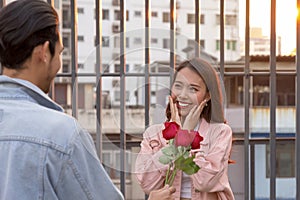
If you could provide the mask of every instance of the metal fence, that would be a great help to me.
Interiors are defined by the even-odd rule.
[[[300,84],[300,64],[298,59],[296,59],[296,69],[295,73],[285,73],[288,75],[296,76],[296,131],[295,138],[282,139],[276,138],[276,78],[278,74],[276,68],[276,0],[269,0],[271,3],[270,39],[269,72],[265,73],[270,79],[270,100],[269,104],[270,114],[270,139],[251,139],[250,134],[249,115],[250,105],[250,78],[261,75],[258,73],[250,72],[250,54],[249,56],[250,40],[250,0],[245,0],[246,4],[245,25],[245,36],[245,59],[243,72],[235,73],[225,72],[225,65],[224,54],[225,50],[224,43],[225,38],[224,27],[224,14],[225,0],[218,1],[220,10],[220,59],[219,64],[221,77],[232,76],[242,76],[244,80],[244,126],[245,128],[244,137],[237,140],[237,145],[243,145],[244,149],[244,171],[245,177],[241,178],[244,183],[244,197],[246,200],[255,198],[255,192],[254,161],[254,146],[258,144],[270,144],[270,199],[276,199],[276,145],[281,142],[295,143],[295,153],[296,199],[300,199],[300,112],[300,108],[299,104],[300,94],[299,88]],[[71,66],[72,68],[70,73],[61,73],[56,76],[61,77],[71,77],[72,93],[71,103],[73,116],[78,117],[78,77],[91,76],[96,78],[96,118],[97,122],[95,143],[100,159],[102,155],[103,146],[102,131],[100,126],[103,100],[102,97],[102,81],[103,77],[112,76],[120,78],[120,127],[119,131],[120,135],[119,145],[121,150],[120,153],[120,187],[123,194],[126,194],[125,189],[126,181],[125,164],[126,158],[125,151],[128,146],[139,146],[139,142],[130,143],[126,142],[125,123],[126,99],[126,89],[125,80],[129,77],[144,77],[145,81],[144,89],[145,91],[145,104],[144,108],[145,118],[144,122],[145,127],[149,127],[150,93],[150,77],[161,76],[173,76],[172,72],[165,74],[152,73],[149,68],[150,64],[151,13],[151,0],[145,0],[145,33],[144,54],[145,73],[126,73],[126,0],[120,0],[119,8],[120,12],[120,74],[103,73],[102,64],[102,0],[95,0],[96,38],[95,45],[98,46],[96,54],[96,69],[95,73],[78,73],[78,52],[76,15],[77,15],[77,0],[70,0],[71,14]],[[195,0],[195,34],[194,38],[195,42],[195,56],[200,57],[200,15],[201,17],[200,1]],[[171,69],[176,66],[175,44],[176,34],[176,23],[171,16],[170,23],[170,47],[169,62]],[[300,21],[297,17],[296,32],[296,58],[300,58]],[[169,0],[170,4],[170,15],[175,17],[176,9],[176,0]],[[0,7],[6,4],[5,0],[0,0]],[[300,0],[297,0],[297,8],[300,9]],[[55,86],[49,96],[54,95]],[[54,6],[55,0],[48,0]]]

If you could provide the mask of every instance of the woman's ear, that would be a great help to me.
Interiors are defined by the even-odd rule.
[[[211,98],[210,93],[207,93],[206,97],[205,98],[206,101],[208,102]]]

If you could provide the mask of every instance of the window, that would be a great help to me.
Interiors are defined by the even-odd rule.
[[[115,36],[114,39],[114,47],[116,48],[120,48],[120,37],[119,36]]]
[[[200,40],[200,47],[205,48],[205,40]]]
[[[237,41],[235,40],[233,40],[231,41],[232,45],[232,49],[230,50],[235,51],[236,51],[236,47]]]
[[[115,101],[120,101],[120,91],[114,91],[115,97]],[[130,93],[131,92],[127,91],[125,93],[125,101],[129,102],[127,101],[129,101]]]
[[[84,8],[78,7],[77,10],[78,14],[84,14]]]
[[[234,26],[237,25],[237,16],[235,15],[225,15],[225,25],[230,25]],[[220,25],[220,16],[218,13],[216,16],[216,24],[219,25]]]
[[[142,44],[142,38],[134,38],[134,44]]]
[[[235,15],[226,15],[225,18],[225,24],[228,25],[233,25],[233,26],[237,25],[237,16]]]
[[[163,48],[168,48],[166,49],[170,48],[170,39],[163,39]]]
[[[70,72],[70,68],[68,63],[63,63],[62,68],[62,72],[65,73],[69,73]]]
[[[126,45],[125,43],[126,47],[126,48],[130,48],[129,47],[130,42],[129,37],[126,37]]]
[[[269,83],[269,77],[267,76],[255,76],[257,77],[253,77],[253,106],[268,106],[269,104],[269,94],[270,90]]]
[[[220,50],[220,40],[216,40],[216,49],[217,51]]]
[[[116,64],[114,65],[115,73],[120,73],[121,67],[120,69],[120,64]],[[128,72],[129,70],[129,64],[126,64],[126,67],[125,72]]]
[[[65,48],[71,47],[70,46],[69,41],[69,37],[67,36],[63,36],[63,44]]]
[[[114,20],[120,20],[121,16],[120,15],[120,11],[119,10],[115,10],[114,13]]]
[[[78,41],[80,42],[84,42],[84,36],[82,35],[78,35]]]
[[[195,24],[195,14],[187,14],[187,23],[190,24]],[[201,14],[200,17],[200,24],[204,24],[205,23],[205,19],[203,14]]]
[[[295,147],[294,143],[289,143],[291,144],[276,144],[276,177],[287,178],[291,178],[295,177]],[[266,158],[267,174],[266,172],[267,178],[270,178],[270,154],[271,154],[269,145],[267,145],[266,148]]]
[[[151,43],[156,44],[158,43],[158,39],[156,38],[151,38]]]
[[[120,73],[120,64],[115,64],[114,67],[114,72],[116,73]]]
[[[105,20],[109,20],[109,10],[107,9],[103,9],[102,12],[102,19]]]
[[[195,24],[195,14],[187,14],[187,23],[190,24]]]
[[[170,13],[166,12],[163,12],[163,21],[164,23],[169,22],[170,22]]]
[[[141,11],[134,11],[134,16],[137,17],[141,17],[142,15]]]
[[[152,11],[151,14],[152,17],[158,17],[158,13],[154,11]]]
[[[78,63],[78,69],[84,69],[84,64],[82,63]]]
[[[103,36],[102,39],[102,47],[109,47],[109,37],[107,36]]]
[[[114,19],[116,20],[120,20],[121,18],[121,12],[119,10],[115,10],[114,13]],[[126,14],[126,21],[130,20],[129,19],[129,12],[127,9]]]
[[[102,69],[103,73],[109,73],[109,64],[102,64]]]

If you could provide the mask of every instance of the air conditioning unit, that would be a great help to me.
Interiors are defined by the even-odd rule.
[[[120,31],[120,25],[118,24],[113,24],[112,27],[112,32],[115,33],[119,33]]]

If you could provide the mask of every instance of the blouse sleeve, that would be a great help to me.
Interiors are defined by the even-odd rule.
[[[228,163],[230,155],[232,140],[232,131],[230,127],[226,124],[222,124],[215,127],[209,132],[210,136],[209,140],[201,144],[199,153],[196,153],[194,161],[201,169],[195,174],[191,176],[194,184],[194,187],[200,191],[205,192],[216,192],[224,190],[228,182],[227,170],[228,168]]]
[[[161,148],[165,146],[166,144],[165,140],[161,137],[160,137],[162,129],[163,129],[163,125],[155,125],[148,128],[143,135],[143,139],[141,143],[141,148],[136,160],[135,168],[137,180],[145,193],[149,194],[152,190],[161,188],[164,182],[165,176],[168,166],[160,163],[158,158],[162,155]]]

